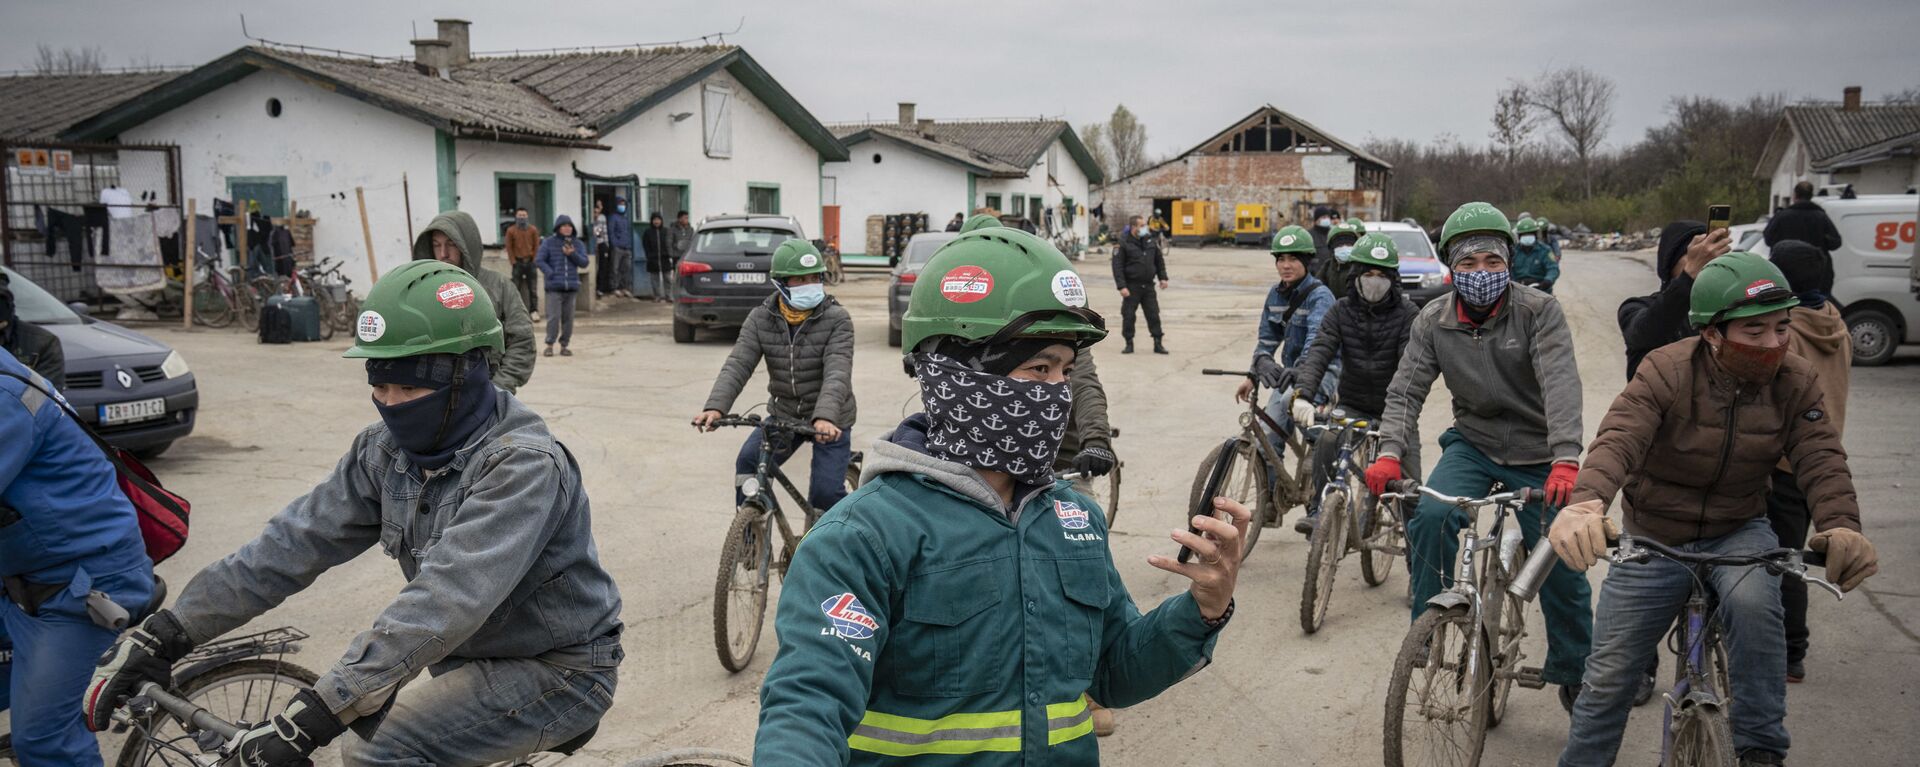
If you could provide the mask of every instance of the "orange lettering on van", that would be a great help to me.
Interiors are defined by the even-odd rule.
[[[1899,228],[1898,222],[1880,222],[1875,225],[1875,237],[1874,246],[1876,250],[1886,251],[1894,249],[1897,244],[1896,235]]]

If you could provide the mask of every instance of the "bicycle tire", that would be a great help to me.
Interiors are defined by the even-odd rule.
[[[1386,700],[1383,733],[1383,756],[1386,767],[1441,765],[1477,766],[1484,746],[1486,709],[1479,691],[1486,684],[1487,664],[1478,664],[1473,671],[1464,673],[1466,653],[1478,644],[1484,657],[1484,636],[1473,624],[1467,609],[1463,606],[1449,608],[1429,607],[1411,626],[1394,663]],[[1457,688],[1460,702],[1448,708],[1457,709],[1463,702],[1467,709],[1460,733],[1466,742],[1457,744],[1454,760],[1408,759],[1406,749],[1409,697],[1433,689],[1434,682],[1439,682],[1441,691],[1450,686]],[[1427,672],[1416,692],[1414,676],[1422,671]],[[1449,637],[1457,637],[1461,644],[1457,650],[1448,646]],[[1413,701],[1415,710],[1424,712],[1426,708],[1421,701]],[[1427,657],[1425,665],[1417,664],[1424,650]]]
[[[289,685],[289,689],[311,688],[318,680],[318,675],[310,669],[289,662],[259,658],[246,658],[217,666],[206,672],[178,682],[177,688],[182,698],[192,700],[218,686],[249,677],[286,679],[298,683],[298,687]],[[146,739],[130,733],[115,761],[116,767],[147,767],[156,755],[162,755],[168,752],[150,749]],[[247,720],[251,721],[263,721],[279,711],[270,693],[268,697],[261,699],[260,714]],[[237,717],[220,712],[214,713],[230,721],[248,717]],[[167,765],[176,763],[169,758],[157,763]]]
[[[221,328],[230,325],[234,318],[234,307],[219,287],[210,280],[196,283],[193,293],[194,307],[193,315],[194,321],[198,324],[213,328]]]
[[[324,291],[312,291],[307,294],[313,297],[317,305],[317,311],[319,316],[318,329],[319,340],[324,342],[332,340],[338,329],[338,315],[340,308],[338,304],[326,295]]]
[[[1117,517],[1121,501],[1122,474],[1125,462],[1116,460],[1114,467],[1108,475],[1108,492],[1105,498],[1101,498],[1102,508],[1106,516],[1107,529],[1112,530]]]
[[[1310,539],[1299,614],[1301,627],[1305,633],[1314,634],[1323,626],[1330,604],[1335,577],[1348,540],[1347,526],[1349,515],[1347,509],[1347,497],[1345,488],[1335,488],[1322,499],[1319,521]]]
[[[1675,714],[1673,724],[1672,752],[1667,763],[1673,767],[1736,767],[1737,758],[1727,711],[1721,706],[1685,705]]]
[[[1397,502],[1383,502],[1368,496],[1374,503],[1372,512],[1368,516],[1368,525],[1363,540],[1371,541],[1374,545],[1361,551],[1360,562],[1363,579],[1369,587],[1376,587],[1385,583],[1392,571],[1392,564],[1396,556],[1393,552],[1380,550],[1383,546],[1405,549],[1404,528],[1400,520]],[[1386,529],[1382,531],[1381,526],[1384,522]]]
[[[1190,510],[1197,514],[1204,510],[1211,511],[1210,499],[1224,495],[1250,507],[1255,512],[1242,545],[1242,561],[1249,557],[1264,528],[1273,516],[1264,481],[1264,461],[1259,458],[1259,452],[1241,436],[1222,442],[1211,451],[1203,462],[1196,480],[1198,486],[1190,498]],[[1220,462],[1226,462],[1224,467],[1215,468]],[[1242,475],[1235,475],[1236,469],[1242,469]]]
[[[714,636],[716,651],[723,666],[730,672],[736,673],[746,668],[754,655],[764,622],[772,568],[771,527],[767,513],[754,503],[746,503],[739,508],[728,530],[714,587]],[[734,601],[736,571],[748,573],[755,596],[746,612],[730,620],[729,613]],[[735,630],[743,632],[739,642],[734,641]]]
[[[1517,668],[1524,653],[1504,659],[1500,655],[1509,644],[1518,649],[1518,643],[1525,633],[1525,604],[1517,597],[1508,592],[1509,576],[1494,556],[1482,558],[1482,576],[1478,587],[1482,595],[1494,595],[1493,599],[1486,600],[1483,607],[1483,618],[1490,658],[1498,659],[1497,670],[1490,666],[1492,672],[1486,692],[1489,730],[1497,727],[1504,718],[1514,681],[1511,670]]]

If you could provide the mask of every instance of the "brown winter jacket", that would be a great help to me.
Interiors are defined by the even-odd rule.
[[[505,228],[505,249],[511,263],[530,263],[535,259],[542,236],[537,228],[530,224],[523,227],[515,223]]]
[[[1851,342],[1849,328],[1833,303],[1829,300],[1818,309],[1796,307],[1790,311],[1790,333],[1788,341],[1790,353],[1806,358],[1817,372],[1827,411],[1833,422],[1836,433],[1844,435],[1847,395],[1850,384]],[[1790,462],[1783,458],[1779,466],[1782,471],[1793,472]]]
[[[1698,337],[1663,346],[1647,356],[1624,391],[1615,399],[1589,448],[1571,499],[1575,503],[1597,499],[1608,502],[1620,491],[1627,531],[1673,545],[1726,535],[1748,521],[1766,515],[1770,475],[1781,456],[1788,457],[1812,506],[1816,531],[1840,527],[1859,530],[1857,498],[1833,416],[1829,415],[1814,367],[1804,358],[1788,353],[1775,380],[1764,386],[1738,385],[1713,360],[1709,347]]]

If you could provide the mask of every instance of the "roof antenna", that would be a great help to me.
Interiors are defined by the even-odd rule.
[[[244,13],[239,13],[240,22],[242,27],[243,35],[246,39],[259,41],[257,39],[250,35],[246,23]]]
[[[410,27],[412,34],[411,39],[419,39],[417,28],[417,20],[410,20]]]

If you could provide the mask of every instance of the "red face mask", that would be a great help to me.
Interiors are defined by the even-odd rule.
[[[1729,338],[1724,338],[1714,355],[1720,365],[1736,378],[1749,383],[1766,383],[1774,378],[1788,350],[1785,344],[1772,347],[1765,347],[1737,342]]]

